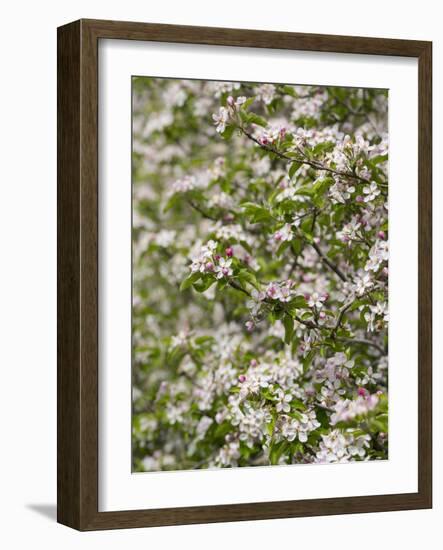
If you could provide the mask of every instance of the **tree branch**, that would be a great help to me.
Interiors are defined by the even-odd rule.
[[[348,281],[346,277],[343,273],[334,263],[325,256],[319,247],[315,242],[312,242],[311,245],[317,253],[321,259],[324,264],[328,266],[331,270],[335,272],[340,279],[344,282]]]
[[[324,165],[316,161],[309,160],[304,156],[301,158],[292,158],[272,147],[264,145],[242,126],[238,126],[243,134],[264,150],[274,154],[283,160],[285,160],[291,163],[296,162],[308,165],[318,170],[328,172],[340,176],[359,180],[367,184],[371,183],[370,181],[352,172],[343,172]],[[300,151],[302,155],[304,154]]]
[[[215,222],[219,220],[216,217],[212,216],[198,205],[192,201],[188,199],[188,204],[205,218]]]
[[[250,292],[245,289],[239,285],[239,284],[232,280],[230,280],[229,283],[230,286],[235,289],[242,292],[248,296],[248,297],[252,297],[251,296]]]
[[[293,318],[298,322],[304,325],[309,328],[313,329],[317,329],[321,328],[319,325],[313,322],[308,320],[304,320],[299,317],[300,316],[295,315]]]

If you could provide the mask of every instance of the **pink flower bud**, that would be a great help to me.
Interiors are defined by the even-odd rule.
[[[227,247],[229,248],[226,248],[225,252],[227,257],[232,257],[234,254],[233,248],[231,247]]]
[[[323,293],[322,296],[322,301],[326,301],[328,300],[330,296],[329,293],[325,292],[327,293]]]
[[[384,231],[379,231],[377,234],[377,236],[381,239],[385,239],[386,235]]]
[[[221,258],[222,257],[218,254],[217,253],[214,257],[216,261],[219,261]]]
[[[214,269],[214,264],[211,262],[207,262],[205,265],[205,269],[208,271],[213,271]]]
[[[245,323],[246,329],[250,332],[252,332],[254,330],[255,326],[254,322],[250,320]]]
[[[246,380],[246,376],[242,374],[243,375],[239,375],[238,379],[240,383],[244,383]]]
[[[258,361],[256,359],[252,359],[250,362],[250,366],[252,367],[256,367],[258,365]]]
[[[222,267],[222,272],[224,276],[227,276],[229,273],[229,269],[225,267],[223,269]]]
[[[321,319],[325,319],[326,317],[326,315],[322,310],[319,314],[319,318]]]
[[[355,202],[362,203],[364,202],[364,198],[362,196],[358,195],[355,200],[357,201]]]
[[[360,387],[359,389],[358,387],[358,395],[364,397],[365,397],[367,392],[366,391],[364,388]]]
[[[228,96],[227,99],[227,104],[231,106],[233,106],[235,103],[235,101],[233,97],[232,96]]]

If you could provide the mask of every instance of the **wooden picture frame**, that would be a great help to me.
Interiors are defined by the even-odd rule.
[[[91,20],[80,20],[58,28],[58,484],[58,522],[80,530],[91,530],[310,516],[428,508],[432,507],[432,379],[431,364],[432,342],[432,222],[431,218],[432,192],[432,46],[431,42],[307,34]],[[100,39],[132,40],[344,53],[418,58],[419,114],[419,165],[418,169],[419,199],[419,292],[418,423],[418,492],[414,493],[224,505],[108,512],[98,512],[98,187],[98,43]]]

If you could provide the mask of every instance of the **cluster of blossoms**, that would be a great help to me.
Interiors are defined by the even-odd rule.
[[[307,442],[309,433],[312,432],[322,425],[317,421],[315,411],[310,411],[306,413],[300,413],[297,417],[293,418],[283,415],[281,417],[281,423],[278,427],[280,439],[283,439],[292,442],[297,438],[301,443]]]
[[[235,117],[238,110],[241,105],[246,102],[246,97],[242,96],[238,97],[235,100],[232,96],[228,96],[226,102],[226,106],[221,106],[217,114],[212,115],[213,120],[216,127],[216,132],[223,133],[226,129],[227,124]]]
[[[133,469],[143,471],[295,464],[324,464],[386,459],[388,455],[388,282],[389,268],[387,92],[383,90],[271,84],[189,81],[136,77],[133,84],[133,436]]]
[[[347,399],[338,401],[335,406],[335,411],[331,417],[331,422],[333,425],[339,422],[346,422],[352,420],[356,417],[365,415],[376,407],[378,403],[378,395],[366,395],[363,388],[360,395],[354,400]]]
[[[366,457],[368,448],[370,448],[371,435],[367,434],[354,435],[351,431],[342,431],[335,429],[327,434],[323,435],[314,462],[327,464],[332,463],[344,463],[359,459],[363,459]]]
[[[365,271],[379,272],[381,266],[385,267],[389,257],[388,245],[387,241],[381,240],[377,240],[369,251],[368,260],[365,265]]]
[[[357,240],[359,237],[359,233],[358,233],[362,226],[360,222],[358,221],[356,217],[353,217],[349,223],[345,224],[341,230],[337,232],[337,238],[351,246],[353,241]]]
[[[274,125],[269,127],[256,130],[256,138],[259,143],[264,146],[272,146],[276,144],[280,140],[284,140],[287,130],[287,128],[283,125]]]
[[[174,181],[171,186],[167,195],[172,196],[175,194],[183,194],[200,189],[202,190],[207,189],[213,180],[222,177],[224,173],[224,159],[220,157],[215,159],[212,165],[204,169],[197,171],[190,175],[188,174]]]
[[[289,279],[279,283],[272,282],[267,285],[264,292],[264,296],[272,300],[277,300],[281,302],[289,302],[295,294],[295,284],[293,280]]]
[[[213,273],[217,279],[226,278],[232,276],[233,272],[231,267],[232,261],[231,257],[233,254],[232,248],[228,247],[225,252],[227,257],[222,257],[216,253],[217,245],[215,241],[211,240],[204,244],[200,249],[196,255],[192,257],[192,262],[190,268],[192,273],[200,272],[201,273]]]
[[[353,194],[355,194],[356,189],[354,185],[350,185],[347,183],[335,178],[334,183],[329,190],[329,196],[332,202],[336,204],[346,204],[351,198]],[[360,196],[355,198],[357,200],[361,198]]]
[[[368,325],[368,331],[373,332],[377,329],[384,328],[382,327],[386,326],[389,320],[389,314],[387,304],[386,302],[379,302],[374,305],[369,305],[367,309],[364,314],[365,319]]]
[[[274,98],[276,90],[275,86],[272,84],[262,84],[254,89],[254,94],[257,98],[257,99],[262,101],[267,105],[271,104]]]

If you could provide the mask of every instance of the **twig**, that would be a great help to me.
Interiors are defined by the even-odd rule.
[[[329,412],[334,413],[336,412],[335,409],[333,409],[329,407],[322,405],[318,403],[314,403],[314,406],[321,409],[326,411]]]
[[[346,312],[353,304],[355,300],[355,298],[353,298],[353,300],[342,306],[339,311],[339,315],[337,319],[336,323],[331,333],[331,338],[335,338],[336,333],[341,324],[341,323]]]
[[[248,297],[252,297],[251,296],[250,292],[245,289],[239,285],[239,284],[232,280],[230,280],[229,283],[230,286],[235,289],[242,292],[248,296]]]
[[[343,282],[347,282],[347,279],[343,272],[323,253],[319,247],[314,241],[310,242],[302,234],[301,236],[303,240],[312,246],[319,256],[322,262],[326,265],[333,271],[334,271]],[[318,215],[321,211],[314,209],[313,211],[308,213],[313,215],[311,227],[311,233],[313,233],[315,226],[316,220]]]
[[[310,242],[311,245],[320,257],[323,263],[328,266],[331,270],[335,272],[340,279],[344,282],[348,281],[346,277],[343,273],[333,262],[326,257],[318,246],[315,242]]]
[[[212,216],[198,205],[192,201],[190,200],[188,200],[189,205],[195,210],[198,212],[204,217],[215,222],[218,221],[216,217]]]
[[[318,324],[311,322],[313,321],[305,320],[301,319],[299,316],[295,315],[293,318],[298,322],[304,325],[309,328],[313,329],[317,329],[321,328]]]

